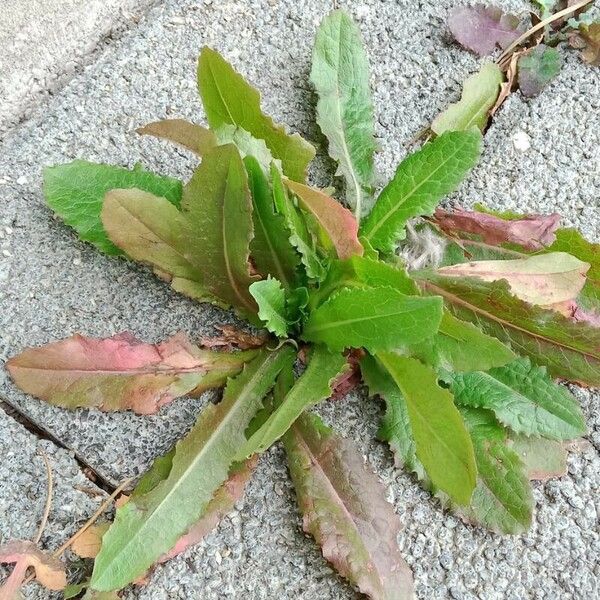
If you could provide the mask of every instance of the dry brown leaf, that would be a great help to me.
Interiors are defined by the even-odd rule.
[[[102,542],[102,537],[108,529],[110,525],[109,523],[101,523],[99,524],[93,525],[83,532],[83,534],[76,539],[71,546],[71,550],[81,558],[95,558],[100,550]]]

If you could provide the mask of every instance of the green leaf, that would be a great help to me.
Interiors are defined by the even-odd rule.
[[[270,117],[263,114],[260,108],[260,94],[244,80],[220,54],[205,46],[201,52],[198,65],[198,82],[200,93],[210,127],[215,129],[224,124],[230,124],[248,131],[256,138],[263,139],[275,158],[282,160],[284,173],[290,178],[297,181],[303,181],[307,167],[315,153],[314,148],[297,134],[291,135],[285,132],[283,126],[275,124]]]
[[[539,94],[546,86],[560,71],[562,67],[562,58],[557,49],[548,47],[544,44],[540,44],[529,51],[518,59],[518,83],[521,93],[526,97],[533,97]]]
[[[76,230],[82,240],[90,242],[102,251],[110,255],[120,255],[120,251],[108,238],[102,226],[100,215],[105,194],[109,191],[117,188],[122,189],[136,188],[165,198],[175,206],[179,206],[182,195],[182,185],[180,181],[167,177],[156,175],[138,166],[131,170],[107,165],[76,160],[71,163],[49,167],[44,170],[44,180],[43,191],[48,204],[65,222]]]
[[[252,259],[258,271],[265,276],[269,275],[279,280],[287,290],[294,287],[296,279],[296,268],[299,263],[298,256],[289,241],[289,235],[284,218],[275,212],[273,196],[267,179],[257,160],[253,157],[247,156],[244,160],[249,180],[249,186],[252,194],[253,204],[254,237],[250,245]]]
[[[527,477],[531,480],[546,481],[552,478],[564,476],[567,472],[567,451],[564,444],[558,441],[515,434],[513,433],[509,439],[510,447],[516,452],[523,463]]]
[[[478,372],[463,374],[455,373],[448,376],[456,402],[461,405],[492,410],[499,421],[517,433],[540,436],[558,440],[569,440],[584,434],[586,429],[578,403],[566,388],[555,384],[547,373],[545,368],[536,367],[526,358],[520,358],[503,367],[491,369],[487,372]]]
[[[285,291],[277,279],[269,278],[265,280],[254,282],[250,287],[250,292],[255,299],[258,305],[258,316],[264,322],[267,329],[279,337],[287,337],[288,325],[286,311],[286,298]]]
[[[249,272],[250,243],[253,237],[252,204],[245,168],[237,150],[233,145],[218,146],[205,157],[184,189],[182,203],[182,210],[189,225],[185,232],[185,242],[188,247],[187,254],[196,257],[202,274],[203,284],[208,291],[228,305],[233,306],[251,318],[257,311],[257,306],[248,288],[258,278]]]
[[[341,288],[390,287],[407,295],[417,295],[419,291],[418,286],[409,276],[404,268],[381,261],[363,257],[354,256],[346,260],[334,260],[330,263],[327,275],[317,290],[312,289],[310,305],[314,309]]]
[[[342,289],[323,304],[311,312],[302,335],[304,340],[326,344],[330,349],[339,351],[351,347],[358,348],[363,347],[372,352],[395,349],[402,345],[416,342],[432,335],[437,331],[442,315],[442,300],[415,296],[408,296],[392,288],[383,287],[361,289]]]
[[[116,189],[106,194],[101,214],[102,224],[110,241],[132,259],[148,264],[161,279],[169,281],[173,289],[199,301],[209,301],[217,304],[222,303],[204,286],[202,270],[203,257],[190,253],[185,233],[190,226],[186,219],[186,214],[181,212],[167,200],[137,189]]]
[[[378,353],[377,357],[390,374],[406,400],[409,418],[416,445],[416,454],[434,485],[447,493],[454,502],[461,505],[468,504],[475,486],[477,472],[472,443],[459,412],[454,404],[452,394],[438,385],[436,373],[429,367],[415,359],[391,353]]]
[[[285,184],[296,196],[302,209],[311,215],[326,234],[335,248],[338,258],[343,259],[356,255],[362,255],[363,248],[358,239],[358,223],[350,211],[326,194],[317,189],[286,179]]]
[[[137,133],[143,135],[149,135],[170,141],[183,147],[200,156],[203,156],[209,152],[217,145],[217,141],[214,132],[204,127],[187,121],[183,119],[174,119],[170,120],[163,120],[150,123],[136,130]]]
[[[23,391],[52,404],[71,409],[78,407],[94,407],[105,411],[132,410],[139,414],[153,414],[176,398],[213,387],[221,387],[229,377],[238,373],[246,362],[255,357],[256,351],[225,353],[203,349],[191,343],[185,334],[179,333],[158,344],[143,343],[128,332],[104,339],[96,339],[78,335],[37,348],[30,348],[7,361],[6,366],[14,381]]]
[[[133,498],[117,511],[115,522],[104,536],[100,554],[96,558],[91,584],[93,590],[104,591],[120,589],[140,576],[163,554],[171,549],[177,541],[200,517],[217,489],[226,479],[235,454],[245,441],[244,432],[282,368],[294,358],[292,350],[286,347],[274,352],[263,351],[258,358],[251,362],[239,376],[229,381],[222,400],[218,405],[210,404],[205,407],[190,433],[178,443],[171,470],[167,478],[146,494]]]
[[[478,130],[447,132],[427,144],[400,163],[394,177],[381,193],[372,211],[363,222],[360,232],[375,249],[393,253],[397,240],[405,237],[404,228],[408,220],[415,217],[432,214],[439,201],[446,195],[455,190],[471,168],[475,165],[480,151],[481,135]]]
[[[528,529],[531,523],[533,510],[533,499],[530,485],[524,473],[524,467],[516,452],[506,445],[506,433],[489,411],[461,409],[461,413],[467,425],[473,443],[478,473],[478,481],[472,497],[470,507],[454,509],[467,520],[482,525],[500,533],[513,534],[520,533]]]
[[[413,356],[437,368],[442,368],[447,370],[464,372],[484,370],[502,366],[516,358],[514,352],[506,345],[495,338],[485,334],[473,324],[458,319],[445,310],[437,333],[431,338],[414,345],[408,346],[408,352]]]
[[[348,14],[340,10],[335,10],[325,17],[318,28],[313,53],[313,61],[310,77],[319,97],[317,105],[317,122],[329,142],[329,154],[339,165],[337,175],[343,176],[346,182],[346,200],[354,210],[357,221],[370,210],[372,203],[372,192],[374,173],[374,156],[375,149],[373,107],[370,94],[368,60],[362,44],[359,28]]]
[[[312,350],[308,367],[261,428],[253,434],[238,454],[238,459],[241,460],[258,452],[263,452],[278,440],[291,426],[302,413],[306,409],[329,397],[332,392],[332,386],[337,377],[349,368],[345,357],[339,353],[333,353],[318,345]]]
[[[385,401],[386,407],[379,430],[377,434],[379,439],[388,443],[394,454],[396,466],[405,468],[411,472],[415,472],[420,480],[426,479],[425,470],[416,455],[416,445],[412,430],[406,401],[392,377],[373,356],[367,355],[359,362],[363,379],[368,388],[370,396],[378,395]]]
[[[386,502],[384,491],[379,480],[364,463],[362,457],[349,441],[338,436],[315,415],[303,414],[284,437],[289,466],[306,532],[312,534],[322,549],[324,556],[340,574],[348,579],[370,598],[381,600],[411,600],[414,596],[412,576],[398,549],[397,541],[401,527],[399,520],[391,505]]]
[[[464,80],[462,95],[460,101],[451,105],[433,121],[431,128],[434,133],[440,135],[448,131],[466,131],[475,126],[483,131],[489,119],[489,111],[494,105],[499,94],[501,85],[504,80],[504,76],[498,65],[494,63],[485,63],[480,71]]]
[[[317,252],[314,240],[299,210],[293,203],[287,192],[278,169],[273,165],[271,169],[271,175],[274,201],[277,212],[284,218],[289,234],[289,242],[299,253],[307,275],[311,279],[319,281],[325,276],[325,269]]]
[[[521,354],[527,355],[536,363],[547,366],[553,376],[593,386],[600,386],[600,330],[567,318],[557,312],[528,304],[510,294],[507,283],[503,281],[488,283],[475,279],[446,278],[427,273],[427,281],[421,281],[421,287],[429,293],[443,296],[447,306],[455,316],[475,324],[486,333],[507,343]]]

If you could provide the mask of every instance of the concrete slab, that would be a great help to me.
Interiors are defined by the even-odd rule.
[[[134,127],[159,117],[180,116],[202,121],[194,80],[196,55],[204,43],[218,48],[263,91],[265,110],[315,141],[320,138],[312,122],[313,98],[307,82],[310,51],[316,25],[331,4],[317,0],[231,0],[223,1],[167,0],[161,8],[151,11],[144,23],[120,40],[5,141],[0,155],[0,303],[0,352],[5,358],[21,350],[78,332],[102,337],[127,329],[143,339],[154,342],[182,328],[197,337],[229,317],[221,311],[182,299],[140,267],[102,256],[81,242],[46,210],[40,192],[41,167],[79,157],[131,166],[137,159],[156,171],[187,177],[195,164],[191,156],[153,140],[136,139]],[[402,547],[416,574],[418,598],[541,598],[589,598],[599,594],[597,560],[600,542],[597,530],[600,431],[598,394],[579,392],[596,447],[588,454],[571,458],[569,475],[562,480],[535,487],[540,506],[533,530],[526,536],[506,539],[467,527],[443,512],[410,478],[393,470],[389,453],[379,444],[371,441],[381,409],[358,395],[322,409],[339,430],[356,440],[383,478],[406,527]],[[566,221],[599,241],[599,72],[582,64],[576,55],[568,55],[564,71],[540,98],[526,102],[516,94],[504,107],[486,137],[486,149],[478,168],[452,199],[465,205],[478,201],[497,207],[563,213]],[[325,599],[357,597],[324,563],[311,541],[299,533],[289,483],[280,450],[274,448],[263,459],[243,507],[202,545],[156,571],[149,587],[128,596],[146,599],[247,597]],[[424,1],[417,12],[414,2],[373,0],[345,3],[359,20],[373,66],[372,83],[382,148],[377,164],[386,178],[407,152],[406,143],[451,101],[457,99],[463,78],[477,68],[478,60],[451,43],[444,25],[451,1]],[[142,470],[190,425],[203,400],[181,400],[154,417],[62,411],[26,397],[4,379],[0,392],[115,481]],[[512,141],[517,130],[529,136],[530,148],[523,152]],[[516,0],[499,3],[508,8],[526,10],[530,4]],[[314,170],[315,183],[330,184],[322,168]]]
[[[79,466],[68,452],[45,440],[40,440],[10,417],[0,408],[0,514],[0,545],[12,539],[32,540],[36,535],[44,510],[47,494],[47,478],[45,464],[38,451],[42,450],[48,457],[53,473],[54,492],[49,518],[40,543],[43,549],[54,550],[77,530],[95,511],[107,495],[83,475]],[[50,594],[35,583],[26,587],[25,597],[29,599],[38,598],[60,598],[62,594]],[[9,571],[0,565],[0,582]]]
[[[58,89],[82,66],[90,63],[94,51],[108,39],[119,34],[139,21],[144,11],[155,0],[6,0],[2,3],[0,22],[0,118],[0,136],[10,127],[21,120],[49,94]]]

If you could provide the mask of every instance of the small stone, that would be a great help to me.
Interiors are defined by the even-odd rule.
[[[516,150],[523,152],[527,151],[531,146],[530,137],[523,131],[517,131],[512,137],[513,144]]]

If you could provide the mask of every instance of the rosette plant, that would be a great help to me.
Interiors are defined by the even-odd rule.
[[[99,592],[118,590],[143,577],[153,566],[197,542],[240,497],[258,455],[282,440],[306,530],[312,534],[335,569],[373,599],[401,599],[413,597],[412,576],[398,549],[399,521],[378,479],[349,441],[324,424],[311,407],[362,383],[386,404],[378,437],[390,445],[397,464],[408,470],[449,509],[468,521],[502,533],[518,533],[530,526],[533,504],[529,480],[539,456],[564,462],[565,442],[583,435],[586,429],[577,401],[553,378],[600,385],[600,332],[593,324],[600,297],[597,249],[571,230],[559,230],[557,216],[521,216],[435,209],[445,196],[457,189],[479,157],[482,134],[469,118],[430,133],[426,143],[400,163],[391,181],[376,194],[374,123],[366,55],[356,26],[346,13],[334,10],[318,28],[310,78],[318,94],[317,119],[345,192],[338,197],[309,185],[305,176],[316,149],[299,135],[289,133],[261,111],[259,93],[215,51],[204,47],[198,61],[198,85],[209,128],[179,120],[158,121],[139,130],[181,145],[198,155],[199,166],[186,184],[164,175],[79,161],[46,169],[44,187],[47,203],[82,238],[106,254],[141,261],[181,294],[231,310],[255,329],[226,329],[209,343],[196,345],[184,333],[157,344],[142,342],[125,333],[104,340],[77,336],[23,352],[7,363],[14,382],[26,392],[58,406],[153,413],[173,399],[224,386],[219,403],[207,402],[190,432],[143,477],[102,538],[88,589]],[[416,257],[414,242],[425,238],[434,251]]]

